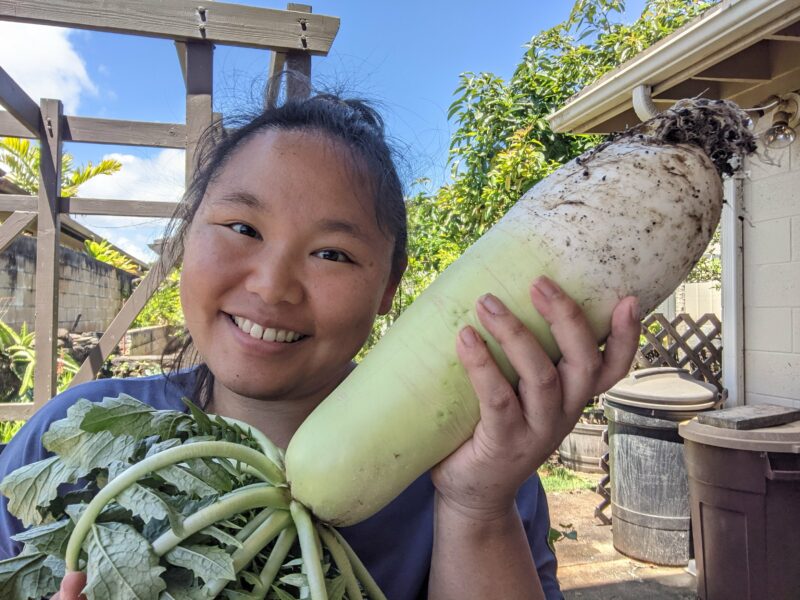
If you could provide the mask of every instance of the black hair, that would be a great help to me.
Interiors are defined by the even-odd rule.
[[[378,226],[394,241],[391,277],[396,280],[402,276],[406,261],[407,227],[403,187],[395,163],[394,154],[386,139],[383,119],[369,103],[360,99],[346,99],[333,94],[323,93],[304,99],[287,99],[282,105],[264,110],[256,114],[213,124],[203,135],[198,145],[195,170],[185,193],[167,230],[165,247],[162,257],[175,256],[181,260],[187,233],[210,184],[236,150],[253,136],[267,130],[301,131],[318,132],[345,145],[351,151],[352,165],[369,187]],[[213,374],[197,355],[190,334],[186,332],[177,342],[165,350],[165,355],[177,347],[177,356],[171,367],[172,374],[190,364],[200,363],[191,399],[205,409],[210,400],[213,387]]]

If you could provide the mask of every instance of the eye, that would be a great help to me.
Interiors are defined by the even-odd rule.
[[[259,236],[258,232],[253,228],[248,225],[241,223],[233,223],[228,225],[228,227],[237,233],[250,237],[254,238],[258,238]]]
[[[331,261],[340,262],[353,262],[347,255],[340,251],[336,250],[328,249],[319,251],[314,254],[322,259]]]

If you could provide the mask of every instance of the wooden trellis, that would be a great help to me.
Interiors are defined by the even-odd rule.
[[[56,384],[55,358],[58,305],[60,214],[73,214],[149,217],[171,217],[177,203],[60,197],[62,147],[64,141],[186,149],[186,182],[191,179],[197,143],[202,132],[217,118],[212,109],[213,45],[219,44],[272,50],[265,104],[272,105],[279,94],[278,74],[287,68],[304,76],[285,78],[287,97],[308,96],[312,55],[327,55],[339,28],[339,18],[313,14],[309,5],[289,3],[286,10],[265,9],[219,2],[201,3],[189,0],[0,0],[0,20],[48,25],[170,39],[175,43],[186,89],[186,123],[151,123],[64,115],[61,100],[43,99],[37,104],[0,66],[0,103],[8,112],[0,111],[0,136],[37,139],[41,148],[39,195],[0,195],[0,210],[14,212],[0,227],[0,252],[29,224],[37,220],[36,311],[34,327],[37,356],[33,403],[0,404],[0,420],[26,419],[55,394]],[[121,309],[73,380],[73,385],[93,379],[166,274],[175,266],[175,257],[161,255],[162,268],[152,268]]]
[[[696,322],[689,314],[680,314],[670,321],[662,313],[653,313],[643,321],[642,334],[647,342],[638,349],[636,360],[640,367],[670,366],[686,370],[696,378],[713,384],[722,390],[721,376],[722,362],[721,343],[721,323],[717,316],[712,313],[705,313]]]

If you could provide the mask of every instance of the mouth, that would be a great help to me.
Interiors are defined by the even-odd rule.
[[[292,330],[268,327],[255,323],[244,317],[233,315],[227,315],[231,320],[240,330],[254,338],[263,340],[269,342],[292,344],[304,339],[308,336]]]

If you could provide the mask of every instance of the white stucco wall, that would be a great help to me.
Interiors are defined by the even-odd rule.
[[[776,164],[767,164],[756,158],[748,162],[749,177],[744,186],[743,201],[745,220],[743,227],[744,357],[745,403],[776,403],[800,408],[800,141],[796,141],[789,149],[768,152]],[[759,130],[770,124],[761,122]]]

